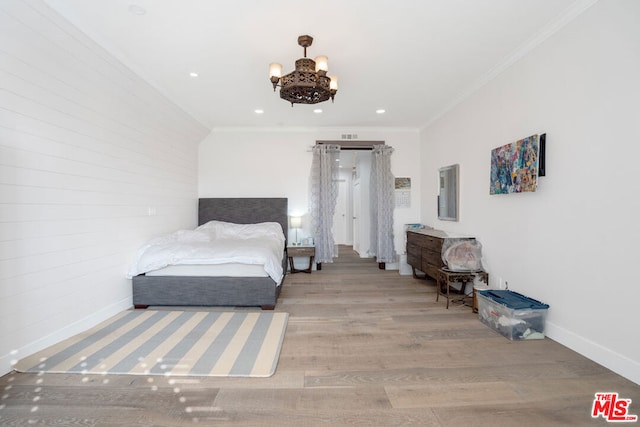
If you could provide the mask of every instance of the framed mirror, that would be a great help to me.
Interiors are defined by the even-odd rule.
[[[439,182],[438,205],[438,219],[450,221],[458,221],[459,217],[459,164],[447,166],[439,169]]]

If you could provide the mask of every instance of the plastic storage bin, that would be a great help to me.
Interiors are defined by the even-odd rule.
[[[534,339],[543,339],[547,312],[549,305],[509,290],[481,290],[477,292],[479,320],[504,336],[511,340]]]

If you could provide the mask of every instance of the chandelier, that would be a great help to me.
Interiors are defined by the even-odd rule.
[[[313,41],[313,37],[306,35],[298,36],[298,44],[304,48],[304,57],[299,59],[295,63],[295,70],[283,76],[282,73],[282,65],[278,63],[271,63],[269,75],[275,93],[276,87],[280,86],[280,97],[285,100],[291,102],[292,108],[294,103],[303,104],[314,104],[326,101],[331,97],[332,103],[337,90],[337,76],[327,76],[328,68],[328,58],[325,56],[318,56],[313,60],[306,57],[306,51]]]

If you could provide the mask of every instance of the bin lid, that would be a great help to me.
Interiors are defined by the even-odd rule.
[[[476,292],[490,299],[497,303],[507,306],[507,307],[515,310],[524,309],[548,309],[549,305],[510,290],[481,290]]]

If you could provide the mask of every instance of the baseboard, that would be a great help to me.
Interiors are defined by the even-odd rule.
[[[399,263],[397,262],[391,263],[387,262],[386,264],[385,262],[385,270],[399,270]]]
[[[545,325],[545,335],[559,343],[616,373],[639,385],[640,385],[640,363],[613,351],[561,327],[547,321]]]
[[[131,297],[110,305],[82,319],[52,333],[42,338],[28,344],[19,349],[0,357],[0,376],[7,374],[13,370],[13,365],[20,359],[37,352],[47,347],[62,341],[72,336],[87,330],[105,320],[119,313],[132,307]]]

